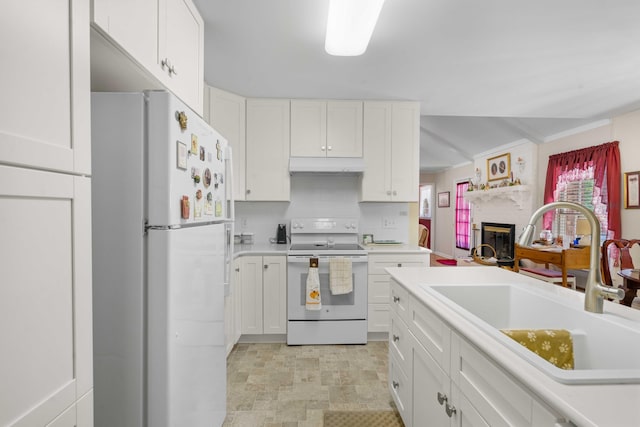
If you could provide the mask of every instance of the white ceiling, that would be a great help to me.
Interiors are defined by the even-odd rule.
[[[360,57],[333,57],[324,52],[324,40],[328,0],[194,0],[205,21],[205,81],[210,85],[249,97],[365,99],[403,99],[420,101],[421,107],[421,171],[435,172],[473,159],[473,155],[525,138],[540,144],[551,135],[601,119],[640,108],[640,0],[386,0],[367,52]]]

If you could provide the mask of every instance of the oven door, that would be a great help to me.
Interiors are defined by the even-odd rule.
[[[318,259],[322,310],[306,310],[306,285],[309,268],[309,255],[288,255],[288,320],[349,320],[354,319],[365,320],[367,316],[367,255],[337,256],[326,255],[314,257]],[[341,295],[332,295],[329,286],[329,258],[344,257],[352,260],[352,269],[353,292]]]

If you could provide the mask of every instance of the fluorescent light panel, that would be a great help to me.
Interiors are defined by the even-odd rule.
[[[365,52],[379,16],[384,0],[330,0],[325,47],[326,52],[332,55],[339,56],[356,56],[361,55]]]

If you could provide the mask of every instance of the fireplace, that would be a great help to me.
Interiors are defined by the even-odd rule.
[[[515,224],[492,223],[488,222],[481,222],[481,234],[482,244],[486,244],[489,245],[495,249],[497,259],[514,259],[515,237]],[[480,255],[484,257],[492,257],[494,255],[490,248],[483,246]]]

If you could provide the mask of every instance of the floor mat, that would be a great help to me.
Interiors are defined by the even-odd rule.
[[[325,411],[323,427],[405,427],[398,412],[392,411]]]
[[[456,266],[457,264],[457,260],[453,259],[437,259],[437,262],[443,264],[443,265]]]

